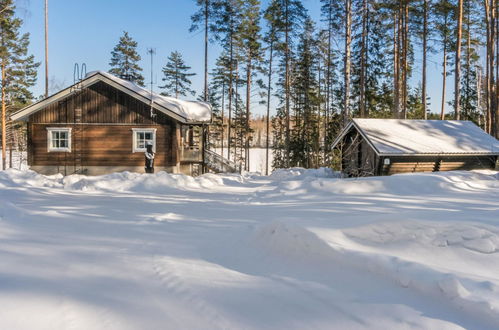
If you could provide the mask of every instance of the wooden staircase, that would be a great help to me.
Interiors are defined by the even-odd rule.
[[[205,163],[208,169],[216,173],[240,173],[241,169],[237,164],[229,160],[215,152],[211,150],[205,149]]]

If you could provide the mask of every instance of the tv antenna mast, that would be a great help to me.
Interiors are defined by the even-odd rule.
[[[150,91],[150,112],[151,118],[153,118],[157,115],[154,113],[153,102],[154,104],[153,95],[153,83],[154,85],[153,78],[153,57],[156,53],[156,49],[154,48],[149,48],[148,47],[147,52],[150,56],[151,60],[151,72]]]

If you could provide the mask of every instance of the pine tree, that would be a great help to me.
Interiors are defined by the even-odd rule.
[[[308,18],[304,24],[304,30],[301,36],[297,49],[298,53],[293,72],[292,97],[293,97],[293,127],[290,142],[290,166],[299,166],[307,168],[316,167],[319,165],[317,161],[319,154],[318,112],[320,103],[320,97],[318,92],[317,69],[317,58],[314,52],[316,42],[314,39],[314,23]]]
[[[232,131],[232,118],[234,95],[234,80],[238,57],[238,49],[235,47],[238,39],[238,34],[242,19],[241,12],[242,12],[243,0],[218,0],[214,5],[214,17],[215,35],[221,42],[221,46],[227,51],[229,59],[229,65],[228,70],[229,74],[228,95],[228,133],[227,135],[228,159],[230,159],[231,153]]]
[[[1,0],[0,5],[2,11],[0,14],[0,49],[1,71],[1,91],[2,113],[2,169],[6,169],[6,155],[7,141],[9,141],[10,157],[10,167],[12,167],[12,152],[14,132],[12,129],[12,122],[8,123],[7,120],[9,114],[29,104],[32,100],[33,96],[29,89],[36,83],[37,75],[37,69],[40,63],[35,62],[34,55],[28,55],[29,38],[29,34],[20,34],[20,29],[23,23],[20,18],[15,17],[15,6],[13,0]]]
[[[276,47],[278,47],[278,32],[279,30],[277,17],[279,10],[278,8],[279,4],[279,0],[272,0],[264,12],[263,16],[266,22],[267,27],[267,31],[264,37],[264,41],[267,46],[268,58],[266,62],[267,66],[266,74],[267,74],[267,86],[266,96],[267,98],[265,102],[266,106],[266,144],[265,142],[266,150],[266,169],[265,174],[269,175],[269,159],[270,137],[270,125],[271,121],[270,116],[270,111],[271,103],[274,68],[273,67]]]
[[[226,125],[227,127],[225,113],[227,94],[229,82],[231,81],[229,74],[230,60],[226,52],[223,52],[218,58],[216,62],[215,67],[212,71],[211,75],[212,77],[212,81],[210,87],[210,95],[215,95],[217,102],[220,106],[220,120],[215,122],[212,126],[212,130],[219,138],[217,144],[221,149],[221,155],[224,156]]]
[[[434,4],[435,20],[435,29],[440,41],[441,45],[443,59],[442,64],[442,93],[440,117],[443,120],[445,117],[444,110],[445,112],[445,102],[446,82],[447,76],[450,74],[447,70],[449,59],[449,53],[452,46],[452,30],[450,26],[450,22],[453,9],[454,9],[451,3],[447,0],[438,0],[438,2]]]
[[[306,16],[306,11],[300,0],[277,0],[275,16],[275,23],[278,28],[279,42],[279,46],[277,50],[280,57],[280,71],[281,75],[278,84],[280,88],[279,92],[282,96],[280,100],[284,107],[277,110],[279,116],[283,110],[285,115],[284,128],[284,143],[274,143],[274,164],[280,164],[280,167],[289,167],[290,161],[290,146],[291,118],[290,113],[291,105],[291,80],[292,64],[294,52],[294,40],[298,35]],[[275,150],[277,148],[283,146],[285,148],[284,152]],[[275,120],[272,125],[283,123],[281,120]],[[276,157],[284,156],[284,161],[276,160]],[[282,130],[274,128],[274,135]]]
[[[199,8],[197,12],[192,15],[191,18],[192,24],[190,28],[190,32],[193,32],[199,29],[204,29],[204,83],[203,100],[206,101],[209,96],[208,85],[208,52],[209,32],[215,31],[216,29],[213,23],[214,18],[215,4],[217,0],[195,0],[196,4]]]
[[[142,70],[138,63],[141,59],[140,55],[137,52],[137,42],[132,39],[126,31],[124,31],[123,36],[121,36],[119,41],[111,53],[111,60],[109,64],[112,68],[108,71],[116,76],[133,82],[140,86],[144,86],[144,76],[141,74]]]
[[[251,130],[249,120],[251,116],[251,106],[252,82],[256,72],[263,60],[262,53],[260,29],[260,0],[245,0],[242,9],[242,17],[238,35],[238,47],[240,50],[242,59],[245,63],[246,77],[246,99],[245,97],[246,109],[245,142],[245,150],[246,154],[245,161],[245,170],[249,171],[250,162],[249,153],[250,142],[249,139]]]
[[[173,51],[168,57],[168,61],[162,70],[164,76],[161,80],[166,84],[163,86],[159,86],[159,88],[166,90],[160,94],[167,96],[174,96],[176,99],[180,96],[187,96],[187,94],[195,95],[195,91],[191,89],[191,80],[188,78],[195,75],[195,73],[190,73],[189,71],[192,67],[187,66],[184,61],[181,54],[177,51]]]
[[[479,54],[481,43],[477,36],[481,36],[482,26],[476,18],[480,16],[479,11],[480,1],[474,0],[469,0],[463,8],[463,39],[466,40],[466,45],[464,48],[463,78],[461,82],[461,91],[460,95],[461,101],[462,119],[474,121],[478,125],[482,124],[481,116],[482,116],[479,100],[478,75],[481,70],[480,65],[480,58]]]

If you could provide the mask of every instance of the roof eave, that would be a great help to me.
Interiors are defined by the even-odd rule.
[[[26,107],[13,114],[11,117],[12,120],[25,120],[30,115],[39,111],[53,103],[76,92],[75,88],[75,84],[54,94],[51,96]],[[79,84],[81,84],[80,88],[85,88],[90,86],[99,81],[103,81],[107,84],[112,86],[141,101],[146,104],[150,104],[151,100],[133,90],[114,81],[97,71],[96,73],[82,80]],[[152,107],[156,110],[160,111],[170,117],[182,123],[194,125],[199,124],[199,125],[209,123],[211,119],[206,121],[190,120],[157,103],[152,102]]]
[[[499,156],[499,152],[493,153],[495,152],[480,153],[476,152],[474,153],[380,153],[379,156],[384,157],[410,157],[414,156],[418,157],[427,156]]]

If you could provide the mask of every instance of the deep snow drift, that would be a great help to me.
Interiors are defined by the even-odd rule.
[[[380,329],[418,328],[425,329],[490,329],[499,327],[499,174],[495,172],[453,172],[433,174],[411,174],[377,178],[343,179],[336,173],[325,169],[315,170],[290,169],[276,171],[269,177],[253,175],[204,175],[197,178],[163,173],[144,175],[124,172],[100,177],[70,176],[42,176],[30,171],[8,170],[0,173],[0,329],[15,329],[347,329],[371,328]]]

